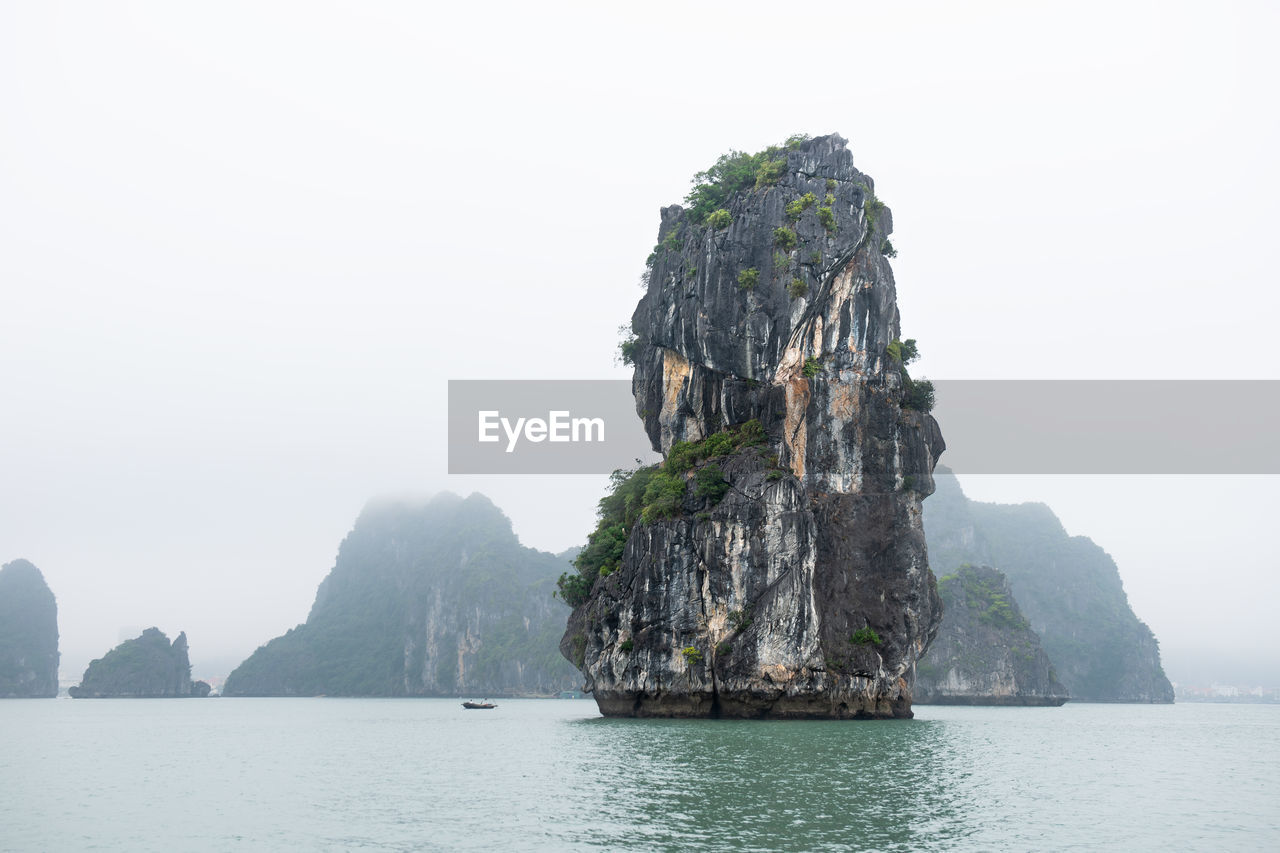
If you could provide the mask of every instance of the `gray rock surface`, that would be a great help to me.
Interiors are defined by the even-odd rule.
[[[0,698],[44,698],[56,696],[58,691],[59,642],[56,601],[38,568],[26,560],[18,559],[0,567]]]
[[[1059,706],[1069,698],[1066,688],[1060,683],[1038,637],[1020,611],[1005,576],[993,567],[964,565],[954,573],[940,577],[937,585],[946,610],[938,634],[923,659],[917,663],[914,685],[914,701],[924,704]]]
[[[882,248],[893,223],[887,207],[863,210],[874,196],[872,179],[855,169],[844,139],[834,135],[810,140],[785,153],[786,168],[776,185],[738,193],[726,205],[733,222],[723,230],[695,224],[680,206],[664,208],[648,288],[631,321],[637,339],[633,385],[637,408],[655,449],[667,454],[675,442],[703,440],[721,428],[758,419],[768,443],[719,461],[731,490],[714,506],[689,486],[677,517],[634,525],[619,569],[596,582],[588,601],[574,610],[561,645],[606,715],[830,718],[911,716],[908,674],[935,634],[941,613],[921,526],[921,502],[933,489],[931,471],[944,446],[933,417],[904,407],[901,371],[885,350],[900,334],[893,275]],[[810,191],[820,200],[831,192],[831,230],[823,225],[814,204],[792,223],[784,208]],[[797,245],[779,256],[774,229],[793,228]],[[854,631],[871,628],[881,642],[853,643]],[[740,287],[739,272],[757,269],[755,288]]]

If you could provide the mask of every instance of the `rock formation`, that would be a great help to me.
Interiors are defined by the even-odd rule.
[[[1007,578],[1018,605],[1039,637],[1057,675],[1075,701],[1165,703],[1174,701],[1173,689],[1161,666],[1158,643],[1148,626],[1136,617],[1128,602],[1116,564],[1105,551],[1085,536],[1069,536],[1053,512],[1043,504],[1000,505],[969,501],[950,472],[940,468],[936,493],[928,502],[923,517],[933,565],[943,574],[966,562],[998,566]]]
[[[184,631],[171,643],[163,632],[153,626],[145,630],[139,637],[125,642],[110,651],[102,658],[91,662],[79,685],[70,689],[72,698],[168,698],[207,697],[211,687],[204,681],[191,681],[187,639]]]
[[[1020,611],[1003,574],[996,569],[965,564],[954,574],[939,577],[938,589],[946,610],[937,637],[917,666],[913,692],[916,703],[931,704],[1058,706],[1068,699],[1067,689],[1059,682],[1035,632]]]
[[[465,499],[445,493],[423,502],[378,502],[366,507],[339,548],[336,564],[320,586],[307,621],[261,647],[228,677],[223,695],[286,696],[303,695],[425,696],[551,694],[577,686],[573,670],[559,657],[556,647],[566,609],[552,597],[556,576],[566,567],[563,559],[521,546],[507,518],[487,498],[476,493]]]
[[[615,478],[615,493],[602,502],[601,525],[561,588],[574,607],[560,651],[578,666],[604,715],[832,718],[911,716],[910,670],[936,632],[941,611],[921,529],[921,502],[933,489],[931,471],[944,446],[922,384],[908,377],[890,266],[892,218],[869,177],[855,169],[844,139],[834,135],[789,144],[754,155],[730,154],[701,176],[685,207],[664,207],[646,293],[632,317],[633,338],[622,350],[634,363],[633,388],[638,412],[664,465]]]
[[[0,566],[0,698],[22,698],[55,697],[58,691],[57,673],[59,660],[57,614],[56,602],[40,571],[28,561],[20,559]]]

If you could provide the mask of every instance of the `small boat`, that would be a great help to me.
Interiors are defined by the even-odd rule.
[[[462,708],[472,710],[481,709],[493,709],[497,707],[496,704],[487,702],[481,702],[467,701],[462,703]]]

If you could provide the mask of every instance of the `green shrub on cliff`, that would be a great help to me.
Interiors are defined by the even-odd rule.
[[[926,379],[914,380],[909,377],[904,377],[905,394],[901,405],[905,408],[926,413],[931,411],[935,404],[935,389],[933,383]]]
[[[886,353],[896,362],[903,366],[913,363],[920,356],[916,339],[900,340],[896,339],[886,346]]]
[[[807,192],[803,196],[788,203],[785,208],[785,213],[790,220],[795,221],[799,219],[805,210],[817,203],[817,197],[811,192]]]
[[[904,340],[895,340],[886,346],[886,355],[897,364],[903,387],[903,393],[901,404],[903,408],[924,412],[930,412],[935,404],[935,390],[932,382],[926,379],[913,380],[905,367],[919,358],[919,351],[915,338]]]
[[[735,194],[773,186],[786,174],[786,151],[793,150],[810,137],[804,135],[792,135],[781,145],[770,146],[762,151],[751,154],[739,151],[731,151],[719,157],[713,165],[693,176],[693,186],[685,198],[688,218],[695,224],[703,224],[719,210],[727,208],[729,201]]]
[[[565,572],[560,575],[557,581],[558,596],[571,607],[577,607],[584,603],[588,600],[594,580],[583,575]]]
[[[645,495],[651,480],[658,471],[658,466],[648,466],[630,470],[616,470],[610,475],[610,490],[598,503],[598,523],[596,529],[590,534],[587,545],[573,561],[577,574],[563,573],[557,583],[560,597],[574,608],[586,601],[594,584],[602,569],[612,572],[620,564],[626,541],[632,527],[641,517],[645,508]]]
[[[701,224],[717,210],[725,208],[729,201],[735,194],[755,188],[758,173],[764,161],[763,153],[751,155],[736,150],[722,156],[705,171],[697,173],[694,177],[694,186],[685,198],[689,219],[696,224]]]
[[[785,252],[789,252],[795,248],[797,244],[797,237],[794,231],[785,227],[780,227],[774,230],[774,246],[779,249]]]
[[[880,637],[876,631],[868,626],[864,626],[853,633],[849,641],[856,645],[879,645],[882,641]]]
[[[617,356],[616,361],[620,361],[624,365],[630,366],[634,364],[635,357],[638,346],[638,339],[629,324],[618,327],[620,338],[617,350]]]
[[[759,279],[759,271],[755,268],[749,268],[738,272],[737,281],[740,288],[746,290],[752,290],[757,286]]]
[[[735,428],[722,430],[697,442],[675,442],[669,450],[663,469],[672,474],[682,474],[692,469],[702,461],[729,454],[743,448],[759,445],[765,440],[764,428],[758,420],[752,419]]]
[[[641,519],[647,524],[661,519],[673,517],[680,512],[686,488],[685,479],[680,475],[674,475],[661,470],[654,473],[644,494],[644,507]]]
[[[863,209],[868,230],[872,230],[876,228],[880,218],[886,209],[886,205],[875,196],[874,192],[868,190],[864,200]]]
[[[784,157],[777,159],[766,159],[757,170],[754,187],[758,189],[769,187],[777,184],[786,171],[786,161]]]
[[[719,502],[731,487],[726,479],[723,471],[718,464],[712,463],[698,470],[694,478],[695,488],[694,493],[696,498],[705,499],[714,504]]]
[[[707,225],[714,230],[719,230],[728,227],[732,221],[732,217],[728,210],[721,208],[710,214],[707,219]]]
[[[834,232],[836,229],[836,222],[832,207],[825,206],[818,209],[818,217],[819,221],[828,232]]]

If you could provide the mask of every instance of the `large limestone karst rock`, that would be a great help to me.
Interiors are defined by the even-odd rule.
[[[44,698],[56,696],[58,691],[57,675],[59,662],[57,612],[56,600],[38,568],[26,560],[18,559],[0,567],[0,698]]]
[[[603,519],[584,556],[615,542],[618,555],[598,566],[579,557],[581,576],[561,585],[575,607],[561,645],[606,715],[832,718],[911,716],[910,670],[934,636],[942,612],[921,529],[921,502],[933,489],[931,471],[944,446],[937,424],[924,412],[897,356],[900,331],[893,276],[888,262],[891,213],[875,196],[872,179],[855,169],[844,139],[834,135],[798,142],[761,154],[755,183],[724,182],[723,215],[676,206],[664,208],[647,289],[632,319],[635,400],[653,446],[668,459],[645,493]]]

